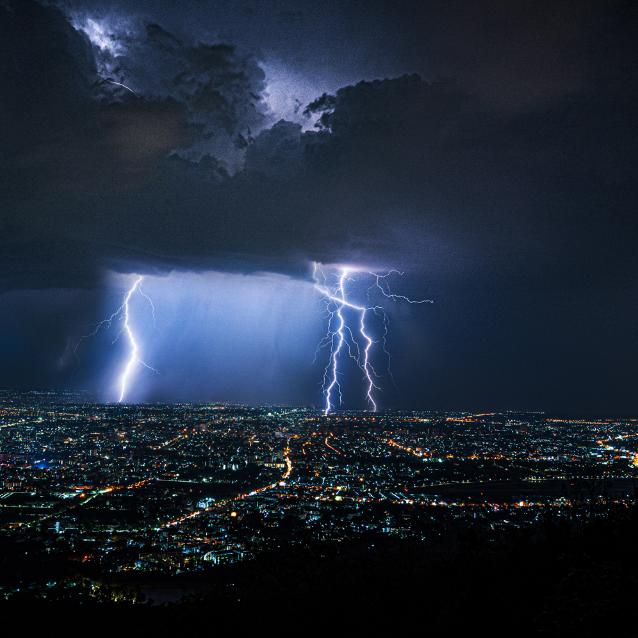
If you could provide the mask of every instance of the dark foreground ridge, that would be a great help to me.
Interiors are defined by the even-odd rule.
[[[546,520],[533,528],[492,537],[469,528],[448,530],[448,534],[434,545],[379,539],[365,539],[340,545],[317,545],[268,553],[252,561],[225,567],[205,575],[117,582],[101,581],[102,597],[97,599],[93,591],[94,581],[78,578],[73,587],[56,591],[47,602],[27,592],[0,606],[3,618],[28,615],[46,619],[120,623],[141,622],[148,628],[174,624],[194,627],[214,620],[215,626],[263,626],[282,616],[287,623],[312,622],[313,626],[327,625],[369,627],[385,622],[398,627],[414,623],[425,633],[436,630],[452,634],[484,628],[495,634],[538,635],[627,635],[638,619],[635,597],[638,587],[638,508],[615,511],[607,520],[571,521]],[[187,593],[179,603],[153,603],[144,600],[143,590]],[[2,574],[14,571],[20,561],[15,548],[2,545]]]

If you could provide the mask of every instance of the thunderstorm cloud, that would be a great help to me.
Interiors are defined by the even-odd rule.
[[[632,3],[451,3],[343,2],[324,8],[315,2],[158,2],[5,0],[0,3],[0,291],[59,289],[78,290],[99,288],[104,271],[151,273],[218,271],[232,273],[267,272],[308,278],[308,261],[402,268],[429,283],[421,292],[436,299],[435,312],[450,312],[441,329],[453,331],[456,321],[476,325],[478,340],[448,339],[456,345],[432,359],[477,361],[473,374],[502,363],[488,359],[494,343],[513,330],[528,344],[521,357],[534,357],[548,325],[557,320],[555,356],[575,367],[585,354],[579,345],[589,340],[596,365],[604,366],[608,351],[624,349],[606,309],[620,308],[619,317],[630,317],[636,308],[638,182],[635,173],[638,138],[634,113],[638,95],[637,14]],[[552,384],[575,370],[545,366]]]
[[[190,40],[138,15],[91,15],[91,6],[45,6],[30,1],[4,3],[0,10],[3,54],[2,149],[2,288],[89,285],[104,267],[126,270],[163,269],[302,270],[307,260],[333,261],[356,260],[461,276],[480,257],[491,270],[515,254],[534,257],[535,268],[549,268],[559,249],[556,238],[569,230],[593,249],[597,210],[589,195],[572,203],[568,192],[629,188],[632,139],[612,126],[630,110],[636,83],[605,87],[605,121],[600,122],[602,92],[579,81],[582,71],[572,73],[573,55],[562,56],[558,40],[548,45],[559,61],[550,68],[544,59],[532,85],[508,87],[507,68],[489,64],[504,75],[489,80],[481,70],[493,58],[484,51],[474,63],[473,81],[425,79],[415,74],[382,80],[362,81],[316,97],[303,106],[303,116],[316,124],[308,130],[302,123],[276,119],[266,101],[266,78],[257,58],[226,42]],[[612,156],[600,167],[597,154],[604,141]],[[533,24],[518,28],[525,43],[533,42]],[[586,39],[588,29],[575,27],[574,39]],[[556,77],[563,69],[572,81],[562,84]],[[456,26],[466,30],[472,11]],[[573,222],[587,219],[578,229]]]

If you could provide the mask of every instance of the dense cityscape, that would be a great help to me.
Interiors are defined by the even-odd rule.
[[[219,405],[116,405],[92,403],[80,394],[2,393],[0,412],[0,540],[5,548],[0,595],[7,602],[27,595],[42,601],[68,591],[95,601],[159,604],[178,601],[194,588],[190,579],[251,562],[266,554],[358,542],[371,547],[389,538],[428,547],[455,529],[470,526],[490,538],[539,525],[543,520],[593,520],[633,506],[638,478],[638,419],[556,417],[538,412],[452,413],[414,412],[342,413],[326,417],[313,409]]]

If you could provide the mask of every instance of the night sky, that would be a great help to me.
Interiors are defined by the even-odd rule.
[[[638,263],[637,182],[638,4],[631,2],[355,2],[155,0],[58,1],[2,0],[0,12],[0,388],[84,389],[103,400],[114,400],[114,383],[127,346],[114,327],[78,344],[78,339],[119,305],[134,273],[145,274],[145,288],[156,307],[155,321],[144,298],[133,308],[144,359],[158,371],[138,370],[129,400],[165,401],[188,400],[320,405],[324,352],[312,360],[325,328],[324,308],[311,277],[311,263],[356,265],[375,272],[395,268],[406,274],[393,280],[394,291],[434,304],[387,303],[394,380],[382,372],[380,408],[531,409],[585,413],[638,413]],[[344,407],[363,408],[360,370],[344,369]],[[353,283],[353,294],[365,294],[365,282]]]

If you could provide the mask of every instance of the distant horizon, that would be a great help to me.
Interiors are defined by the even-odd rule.
[[[337,409],[329,415],[322,415],[322,408],[318,405],[289,404],[273,403],[247,403],[219,400],[150,401],[132,402],[102,401],[95,399],[89,390],[53,389],[36,388],[28,389],[0,389],[0,399],[2,394],[29,395],[43,396],[50,395],[86,395],[87,399],[84,403],[89,405],[126,408],[138,406],[145,407],[162,406],[166,407],[181,406],[223,406],[228,408],[267,409],[285,409],[304,410],[316,412],[328,420],[347,414],[360,414],[379,415],[410,412],[440,414],[453,413],[464,414],[472,416],[485,416],[503,414],[516,414],[527,415],[534,414],[550,416],[579,418],[586,417],[595,417],[607,419],[617,419],[638,420],[638,415],[629,413],[614,413],[576,410],[556,410],[521,408],[464,408],[454,407],[420,408],[401,407],[381,408],[376,411],[361,409]]]

